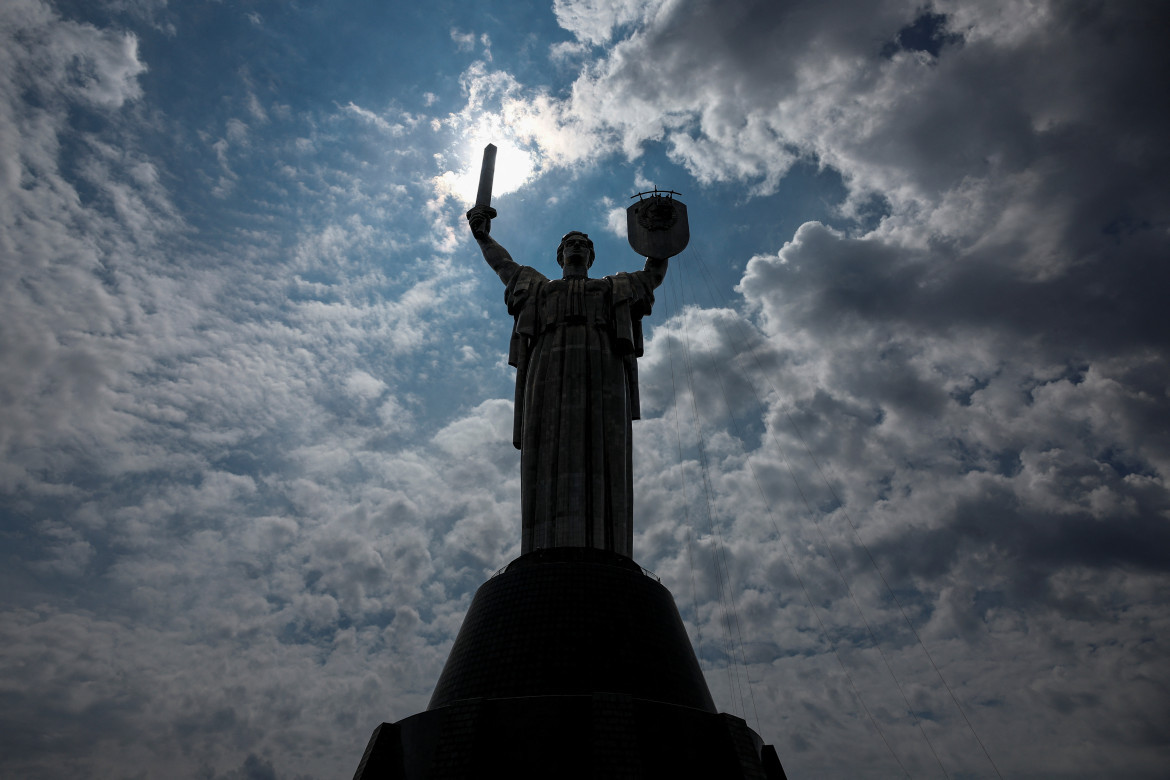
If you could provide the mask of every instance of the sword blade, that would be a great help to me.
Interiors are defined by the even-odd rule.
[[[475,206],[490,206],[494,175],[497,147],[489,143],[484,150],[478,189]]]

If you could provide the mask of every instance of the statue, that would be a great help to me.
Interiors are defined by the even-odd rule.
[[[466,215],[485,260],[506,286],[505,299],[514,321],[508,362],[517,368],[514,443],[521,451],[522,515],[522,553],[555,546],[598,547],[632,557],[632,421],[640,417],[636,358],[643,353],[641,318],[651,313],[655,289],[664,281],[668,259],[648,258],[644,270],[591,279],[587,273],[595,258],[592,240],[577,230],[564,235],[556,255],[563,278],[550,280],[536,269],[516,263],[504,247],[490,236],[490,222],[497,214],[489,205],[476,205]]]
[[[522,554],[549,547],[594,547],[633,557],[632,421],[640,417],[637,360],[643,353],[642,318],[651,314],[655,291],[666,275],[669,257],[681,252],[689,238],[685,206],[657,191],[628,210],[631,246],[648,257],[643,270],[595,279],[587,277],[595,256],[592,240],[584,232],[572,231],[563,236],[556,254],[563,278],[551,280],[535,269],[518,264],[490,234],[491,222],[498,214],[490,205],[496,148],[490,143],[485,150],[476,204],[465,216],[486,261],[505,285],[505,301],[514,321],[508,362],[517,369],[513,443],[521,452],[522,516]]]

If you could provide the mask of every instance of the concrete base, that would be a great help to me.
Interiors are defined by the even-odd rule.
[[[717,712],[677,608],[669,591],[626,556],[590,548],[553,548],[523,555],[480,587],[471,604],[429,703],[428,710],[464,699],[557,695],[590,695],[601,690],[713,712]]]
[[[550,778],[748,778],[776,780],[785,776],[775,752],[739,718],[717,712],[671,593],[626,556],[589,548],[552,548],[523,555],[481,587],[472,602],[426,712],[376,728],[354,780],[415,780],[470,777]]]
[[[373,733],[354,780],[435,780],[476,777],[602,779],[716,778],[720,779],[785,780],[785,775],[773,748],[767,745],[738,717],[600,692],[591,696],[554,696],[501,699],[473,699],[427,711],[394,723],[383,723]]]

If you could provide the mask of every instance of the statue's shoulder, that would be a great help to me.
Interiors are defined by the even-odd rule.
[[[513,277],[510,287],[527,290],[531,288],[548,282],[548,278],[544,274],[532,267],[521,265]]]
[[[516,309],[524,307],[538,293],[540,288],[549,281],[541,272],[528,266],[519,266],[516,272],[508,283],[505,294],[505,298],[510,310],[514,314]]]
[[[638,269],[631,271],[620,271],[610,276],[604,277],[608,279],[623,279],[630,282],[645,278],[649,275],[649,272],[643,269]]]
[[[639,296],[644,285],[645,271],[637,270],[632,272],[622,271],[604,278],[610,281],[616,299],[620,300]]]
[[[548,281],[548,278],[541,272],[535,268],[528,266],[521,266],[522,271],[526,276],[535,281]]]

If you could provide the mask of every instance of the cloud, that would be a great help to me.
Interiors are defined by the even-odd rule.
[[[421,711],[476,586],[518,552],[518,455],[511,445],[511,374],[501,360],[509,325],[491,278],[471,274],[452,224],[489,133],[529,162],[502,191],[563,208],[540,178],[561,169],[581,188],[591,167],[625,155],[635,182],[646,182],[661,151],[694,174],[702,196],[768,199],[799,163],[840,176],[845,197],[773,247],[720,246],[719,263],[744,268],[735,298],[704,304],[702,252],[675,260],[648,324],[635,443],[637,555],[675,594],[721,705],[757,721],[794,775],[938,771],[991,774],[966,718],[1007,773],[1161,775],[1166,731],[1164,654],[1168,441],[1165,290],[1167,110],[1150,96],[1149,74],[1166,71],[1157,12],[1134,5],[842,3],[557,2],[552,9],[571,41],[531,48],[578,72],[572,85],[495,68],[485,57],[464,69],[456,111],[440,83],[418,97],[434,117],[336,87],[315,111],[257,74],[196,120],[167,111],[132,33],[67,20],[45,3],[21,0],[0,9],[0,302],[6,314],[0,334],[0,505],[6,544],[0,629],[3,663],[5,772],[27,777],[113,773],[131,764],[150,776],[328,775],[359,756],[370,727]],[[442,30],[454,48],[490,44],[482,35]],[[620,209],[601,208],[599,240],[619,228]]]
[[[869,700],[899,693],[871,686],[883,664],[858,668],[873,639],[837,632],[867,615],[895,668],[914,663],[915,641],[889,600],[896,591],[934,656],[951,654],[955,640],[1015,646],[1033,631],[1069,648],[1062,662],[1108,687],[1090,659],[1093,638],[1119,622],[1119,664],[1140,665],[1142,622],[1130,622],[1121,603],[1149,603],[1145,583],[1167,569],[1161,540],[1168,510],[1163,437],[1139,432],[1139,419],[1164,431],[1166,364],[1158,346],[1167,339],[1148,290],[1161,289],[1168,206],[1155,184],[1167,165],[1155,139],[1165,131],[1167,112],[1124,96],[1132,74],[1158,67],[1164,54],[1142,27],[1144,11],[1101,7],[1091,22],[1064,17],[1064,7],[1003,5],[974,16],[968,6],[940,5],[927,21],[891,4],[866,17],[867,34],[818,18],[821,10],[740,3],[731,8],[679,4],[670,27],[649,25],[630,34],[580,79],[567,109],[621,134],[627,154],[657,137],[701,180],[740,182],[766,193],[799,155],[839,170],[850,193],[840,212],[846,219],[875,194],[885,217],[869,232],[807,223],[781,249],[750,260],[738,289],[747,307],[704,335],[716,312],[692,309],[687,318],[658,323],[643,377],[644,403],[664,420],[682,418],[685,476],[670,497],[647,476],[638,495],[654,496],[640,543],[652,568],[668,572],[676,595],[689,592],[686,545],[667,519],[684,513],[679,490],[697,492],[685,514],[701,533],[723,525],[726,539],[768,539],[752,549],[728,542],[727,565],[739,588],[796,595],[762,610],[775,621],[746,633],[775,639],[770,671],[758,671],[771,691],[792,689],[777,648],[799,648],[820,632],[817,614]],[[974,679],[1013,706],[1038,707],[1046,723],[1031,738],[1072,751],[1064,772],[1088,757],[1052,728],[1079,729],[1076,712],[1123,712],[1130,699],[1082,692],[1020,700],[1045,662],[1029,652],[1029,662],[1011,670],[979,671],[958,653],[946,679]],[[832,751],[828,712],[819,712],[790,734],[789,753],[800,766],[812,745]],[[1027,761],[963,693],[959,695],[998,761]],[[887,709],[878,719],[911,769],[920,762],[909,721]],[[719,380],[690,386],[668,375],[662,352],[681,354],[689,329],[694,369]],[[706,420],[728,420],[729,440],[713,425],[704,466],[685,430],[693,402]],[[699,580],[696,621],[705,636],[718,635],[720,610],[701,606],[717,590]],[[957,718],[944,693],[930,708],[932,718]],[[668,97],[688,63],[724,63],[695,72]],[[1083,92],[1078,74],[1099,66],[1104,78]],[[1118,33],[1133,44],[1120,59],[1106,42]],[[1087,596],[1106,580],[1118,602]],[[673,439],[667,425],[647,449],[658,450]],[[1142,716],[1165,722],[1145,701]],[[647,389],[673,386],[673,399]]]
[[[616,2],[604,0],[554,0],[553,11],[560,26],[575,35],[580,42],[596,46],[609,43],[614,33],[622,27],[645,21],[665,4],[659,0],[620,0]]]
[[[366,400],[377,399],[388,388],[384,382],[361,370],[353,371],[346,381],[347,388],[355,395]]]
[[[471,32],[465,32],[452,28],[450,32],[451,39],[457,46],[460,51],[470,51],[474,49],[476,38],[475,34]]]
[[[9,76],[41,92],[43,98],[59,97],[107,109],[117,109],[126,102],[142,96],[137,77],[147,69],[139,59],[137,38],[133,34],[99,29],[93,25],[64,21],[46,4],[33,0],[19,0],[7,5],[2,15],[9,51],[8,64],[14,67]]]
[[[401,136],[407,128],[401,123],[396,123],[392,124],[382,117],[369,110],[356,105],[351,101],[342,108],[369,122],[386,134],[393,137]],[[405,117],[408,121],[412,119],[411,117]]]
[[[556,4],[560,24],[585,40],[601,42],[620,24],[637,21],[620,40],[584,67],[564,100],[510,86],[507,117],[556,165],[574,165],[593,158],[613,140],[633,159],[646,142],[659,141],[702,182],[747,181],[758,194],[769,193],[797,159],[811,159],[840,171],[850,191],[849,209],[878,193],[891,212],[883,228],[906,244],[926,240],[988,255],[1008,249],[1032,273],[1045,274],[1069,261],[1066,240],[1102,242],[1122,230],[1128,240],[1141,241],[1152,209],[1164,214],[1167,204],[1152,172],[1166,170],[1166,153],[1159,143],[1168,121],[1164,110],[1132,92],[1131,72],[1158,72],[1165,56],[1148,30],[1156,12],[1124,7],[1098,9],[1092,23],[1078,24],[1070,10],[1046,5],[1001,4],[973,14],[966,4],[941,4],[923,14],[914,3],[866,4],[866,13],[855,13],[848,3],[823,4],[739,2],[727,6],[688,1],[659,6],[592,2]],[[1109,41],[1126,35],[1134,43],[1119,55]],[[472,83],[486,83],[484,72],[470,75]]]
[[[314,209],[345,201],[341,217],[298,224],[291,196],[268,212],[267,228],[250,222],[265,204],[253,202],[231,214],[233,192],[221,191],[232,218],[246,224],[221,251],[210,231],[192,230],[217,182],[175,195],[177,171],[145,148],[138,77],[146,71],[131,35],[64,20],[43,4],[23,2],[4,6],[0,116],[1,301],[7,314],[0,338],[2,513],[6,538],[5,603],[0,611],[6,669],[26,668],[24,680],[5,675],[3,686],[16,714],[5,720],[5,769],[30,778],[72,770],[93,774],[132,764],[153,775],[188,774],[192,748],[209,777],[237,767],[242,777],[270,774],[280,739],[306,745],[340,718],[356,736],[341,753],[359,756],[368,727],[401,706],[400,717],[422,709],[472,587],[501,564],[510,545],[508,491],[467,494],[467,484],[448,485],[441,473],[467,474],[442,451],[410,454],[386,442],[418,425],[420,405],[402,386],[421,350],[466,314],[468,285],[450,264],[426,254],[406,261],[393,229],[371,231],[368,221],[389,203],[308,165],[291,175],[294,185],[317,189]],[[251,194],[256,158],[272,150],[255,135],[266,114],[251,91],[236,116],[209,116],[203,129],[214,169]],[[327,690],[346,691],[356,705],[292,717]],[[336,760],[333,747],[307,750],[307,773],[330,774]],[[297,677],[327,670],[336,687],[294,692]],[[320,154],[332,139],[301,124],[294,129]],[[454,576],[433,587],[436,559]],[[290,724],[281,737],[269,731],[264,721]],[[71,691],[45,708],[43,692]],[[419,679],[411,691],[382,680]],[[388,666],[368,662],[385,652],[398,658]],[[353,103],[337,112],[369,120]],[[305,151],[290,142],[287,163]]]

